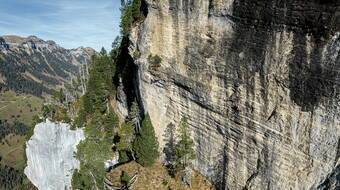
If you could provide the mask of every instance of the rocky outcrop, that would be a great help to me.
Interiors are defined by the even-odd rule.
[[[197,158],[194,166],[205,175],[211,178],[219,189],[316,189],[322,185],[339,164],[340,141],[339,118],[340,107],[339,103],[340,35],[339,2],[333,0],[323,1],[313,0],[309,1],[247,0],[144,0],[147,10],[147,17],[143,23],[138,23],[130,35],[131,44],[129,53],[140,52],[140,57],[134,61],[138,68],[135,77],[142,106],[150,115],[161,143],[166,126],[172,122],[178,122],[182,116],[188,116],[196,146]],[[156,68],[148,60],[149,55],[159,55],[163,60]]]
[[[40,190],[62,190],[71,189],[71,181],[74,168],[75,169],[79,169],[80,162],[73,156],[76,150],[76,147],[81,140],[85,139],[82,129],[70,130],[69,124],[55,123],[48,120],[46,122],[37,124],[34,130],[34,134],[27,143],[26,146],[27,166],[24,171],[29,180]]]
[[[319,190],[326,190],[333,189],[338,190],[340,187],[340,167],[339,163],[335,169],[334,167],[334,169],[327,177],[317,188]]]
[[[45,41],[35,36],[30,36],[26,38],[15,36],[2,36],[0,39],[0,62],[1,66],[0,75],[7,80],[0,81],[0,90],[13,90],[19,92],[32,94],[38,96],[42,96],[45,94],[52,94],[57,85],[70,82],[70,78],[79,73],[80,67],[82,64],[89,62],[91,55],[96,54],[94,49],[81,47],[74,49],[65,49],[56,44],[54,41]]]
[[[81,64],[88,60],[91,56],[92,55],[96,53],[94,49],[87,47],[80,47],[73,49],[65,49],[61,47],[57,44],[54,41],[50,40],[45,41],[35,36],[30,36],[26,38],[18,36],[12,36],[4,36],[0,37],[0,50],[1,50],[5,53],[7,53],[6,49],[9,50],[16,51],[21,50],[25,50],[29,55],[31,51],[35,50],[43,52],[43,51],[47,51],[49,52],[65,50],[66,52],[64,56],[69,56],[73,59],[70,63],[77,65]]]

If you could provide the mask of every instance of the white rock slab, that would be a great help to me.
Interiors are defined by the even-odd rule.
[[[74,152],[76,152],[76,147],[81,140],[85,139],[84,133],[82,129],[70,130],[70,126],[68,124],[60,123],[56,123],[46,120],[46,122],[37,124],[34,130],[34,134],[26,144],[27,166],[24,172],[31,182],[40,190],[60,190],[71,189],[71,183],[73,170],[77,168],[79,169],[80,163],[74,156]]]

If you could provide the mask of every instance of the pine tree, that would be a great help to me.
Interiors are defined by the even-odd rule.
[[[107,56],[107,52],[104,47],[102,47],[100,53],[101,56]]]
[[[103,113],[107,111],[107,106],[109,99],[110,94],[114,91],[113,78],[115,71],[115,65],[114,63],[107,54],[106,49],[102,48],[100,55],[92,56],[92,59],[90,67],[90,75],[88,81],[87,88],[86,86],[87,91],[84,97],[84,107],[86,113],[91,113],[95,110]]]
[[[140,110],[138,106],[138,104],[135,99],[135,101],[133,101],[130,109],[128,118],[133,124],[134,122],[135,128],[137,133],[139,133],[140,129]]]
[[[183,170],[187,167],[191,165],[191,161],[195,159],[194,143],[190,136],[190,132],[188,127],[187,118],[183,117],[181,120],[178,130],[179,135],[178,137],[179,141],[176,144],[174,149],[176,154],[177,162],[176,168],[179,170]]]
[[[61,88],[59,92],[59,99],[60,103],[64,103],[65,99],[66,101],[66,96],[62,88]]]
[[[141,5],[141,0],[121,0],[121,21],[120,25],[121,29],[121,34],[125,36],[128,36],[130,32],[132,25],[139,20],[143,18],[141,15],[140,9]]]
[[[53,94],[53,99],[59,103],[62,103],[60,104],[64,103],[65,99],[66,101],[66,96],[62,88],[59,88],[61,89]]]
[[[129,161],[129,155],[133,156],[132,153],[132,143],[135,137],[135,132],[134,127],[132,124],[128,123],[123,123],[116,135],[114,140],[116,145],[116,149],[119,153],[119,162],[124,162]]]
[[[155,135],[154,126],[153,128],[149,114],[146,114],[146,115],[142,123],[142,125],[140,133],[137,137],[134,143],[134,150],[137,158],[137,162],[146,167],[152,165],[159,156],[159,154],[158,150],[159,146],[157,138]]]

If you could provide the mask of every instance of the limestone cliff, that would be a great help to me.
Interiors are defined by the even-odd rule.
[[[340,22],[339,1],[333,0],[322,1],[318,0],[292,0],[286,1],[268,0],[144,0],[143,9],[147,15],[145,20],[134,28],[130,36],[130,56],[139,51],[141,56],[135,57],[136,72],[135,77],[136,93],[144,110],[150,114],[161,143],[166,126],[171,122],[177,123],[182,116],[188,116],[189,122],[196,145],[197,157],[195,167],[205,175],[211,178],[220,189],[322,189],[327,177],[335,176],[339,173],[340,137],[339,120],[340,107],[339,103],[340,35]],[[161,65],[153,66],[148,60],[149,55],[159,55],[162,59]]]
[[[29,180],[40,190],[66,190],[71,189],[71,181],[74,168],[75,169],[79,169],[80,162],[74,157],[74,152],[77,150],[76,147],[81,140],[85,139],[82,129],[78,129],[73,132],[67,124],[62,124],[54,123],[48,120],[35,126],[34,134],[28,142],[26,146],[27,166],[25,169],[25,173]]]

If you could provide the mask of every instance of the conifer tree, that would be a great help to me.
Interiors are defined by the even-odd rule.
[[[133,154],[132,153],[132,144],[135,137],[135,133],[134,126],[130,123],[123,123],[121,127],[118,131],[116,135],[115,140],[117,140],[117,142],[115,142],[117,151],[119,152],[119,162],[125,162],[129,160],[129,155]]]
[[[179,170],[183,170],[187,167],[191,165],[191,161],[195,159],[194,143],[190,136],[190,132],[188,127],[187,118],[183,117],[181,120],[178,130],[178,134],[179,134],[178,138],[179,140],[176,144],[174,149],[176,154],[177,162],[176,168]]]
[[[135,99],[135,101],[133,101],[130,109],[128,119],[132,122],[134,123],[135,127],[137,133],[139,133],[140,129],[140,108],[139,110],[138,104]]]
[[[141,4],[141,0],[121,0],[121,23],[120,22],[121,31],[122,35],[127,36],[128,36],[130,31],[133,24],[134,23],[142,18],[141,15],[140,10]]]
[[[96,55],[92,57],[90,68],[90,75],[88,81],[86,94],[84,96],[84,104],[85,112],[89,114],[95,110],[103,113],[107,111],[107,106],[109,99],[110,95],[114,89],[113,81],[113,77],[115,72],[115,67],[114,63],[107,54],[106,49],[102,48],[100,56]]]
[[[146,166],[151,166],[159,156],[159,154],[158,150],[159,146],[157,138],[155,135],[154,126],[153,128],[149,114],[146,114],[146,115],[142,123],[142,125],[140,133],[137,137],[134,143],[134,150],[136,155],[137,161],[137,162],[143,166],[148,167]]]
[[[102,46],[100,53],[101,56],[107,56],[107,52],[105,48],[103,47]]]

